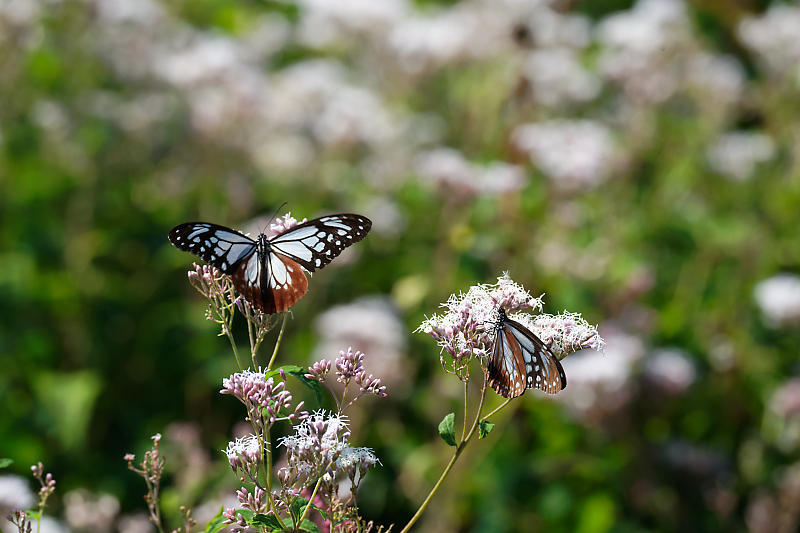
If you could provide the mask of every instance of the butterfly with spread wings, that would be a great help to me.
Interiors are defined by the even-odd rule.
[[[236,290],[255,307],[268,314],[286,311],[307,292],[308,282],[303,270],[312,272],[327,265],[348,246],[363,239],[370,230],[372,223],[368,218],[354,214],[333,214],[314,219],[291,228],[271,238],[262,233],[255,240],[235,230],[219,225],[203,222],[191,222],[178,225],[169,232],[169,241],[179,249],[193,253],[231,277]]]
[[[535,388],[554,395],[566,387],[566,376],[559,360],[539,338],[523,325],[507,317],[505,310],[501,306],[498,310],[499,318],[494,328],[494,339],[491,356],[487,365],[488,383],[497,393],[506,398],[514,398],[521,395],[527,388]]]

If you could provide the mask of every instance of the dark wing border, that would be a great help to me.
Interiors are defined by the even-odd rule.
[[[347,247],[365,238],[372,226],[371,220],[361,215],[350,213],[340,213],[319,217],[300,224],[270,239],[270,244],[280,253],[300,264],[306,271],[313,272],[327,265]],[[307,260],[289,252],[280,247],[285,243],[297,243],[311,252],[311,259]],[[291,239],[292,233],[309,227],[313,227],[327,235],[332,235],[333,239],[327,238],[323,240],[318,236],[314,235],[302,238]],[[319,251],[302,242],[315,236],[324,244],[324,248]],[[329,222],[345,224],[349,230],[343,235],[339,235],[338,230],[343,229],[332,226],[325,226]]]
[[[238,231],[221,225],[205,222],[186,222],[171,229],[168,235],[170,242],[179,249],[193,254],[227,274],[233,274],[241,263],[255,253],[257,246],[257,242]],[[231,261],[229,254],[234,245],[240,245],[250,247],[245,251],[241,252]],[[239,237],[241,241],[234,241],[219,237],[218,232],[226,232]],[[214,252],[218,242],[228,244],[222,255]],[[213,243],[212,238],[218,241]]]
[[[527,338],[547,357],[554,361],[560,377],[561,385],[557,392],[564,389],[567,384],[567,377],[559,360],[553,353],[537,336],[522,324],[507,317],[504,322]],[[541,390],[545,390],[535,385],[535,379],[533,387]],[[520,343],[521,350],[525,350],[524,346]]]

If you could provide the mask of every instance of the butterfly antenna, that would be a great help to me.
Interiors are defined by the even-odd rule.
[[[283,202],[273,213],[266,225],[263,229],[262,232],[263,234],[268,229],[272,222],[275,218],[277,214],[284,206],[288,205],[288,202]]]

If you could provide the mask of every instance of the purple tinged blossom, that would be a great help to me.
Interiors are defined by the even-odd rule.
[[[365,354],[348,346],[347,351],[341,351],[333,363],[325,358],[309,367],[305,377],[325,383],[330,387],[327,379],[333,366],[336,370],[337,382],[344,384],[344,392],[341,399],[336,398],[336,393],[331,389],[339,407],[339,412],[343,411],[365,394],[373,394],[380,397],[387,397],[386,386],[381,384],[381,379],[367,373],[364,367]],[[345,404],[348,387],[351,383],[355,383],[359,388],[358,393]]]
[[[417,330],[431,335],[442,349],[441,362],[444,369],[464,380],[468,379],[469,361],[475,356],[484,361],[490,353],[494,340],[494,327],[498,319],[497,310],[502,307],[511,318],[523,324],[541,339],[559,359],[578,350],[586,348],[602,351],[604,344],[595,327],[590,325],[577,313],[566,312],[556,316],[547,314],[535,315],[519,312],[523,310],[541,311],[542,307],[542,297],[534,298],[521,286],[504,273],[495,284],[481,284],[471,287],[467,292],[451,296],[442,306],[447,311],[425,319]]]
[[[485,357],[489,352],[493,338],[493,325],[497,319],[497,308],[502,307],[509,313],[525,309],[542,309],[542,297],[534,298],[519,284],[512,280],[506,272],[494,284],[480,284],[473,286],[465,293],[451,295],[441,307],[445,309],[444,313],[434,315],[424,320],[417,330],[431,335],[444,352],[448,354],[451,360],[447,361],[444,356],[440,357],[443,367],[448,371],[466,380],[468,364],[472,357]]]
[[[245,370],[223,379],[223,387],[220,391],[221,394],[231,394],[245,405],[252,420],[262,420],[271,424],[278,420],[304,419],[308,413],[301,410],[303,406],[303,401],[292,408],[292,395],[286,388],[286,375],[282,374],[282,381],[276,383],[272,376],[268,378],[260,371],[256,372]]]
[[[256,435],[250,435],[230,442],[225,450],[223,450],[227,457],[230,465],[234,472],[238,474],[243,481],[246,475],[251,481],[256,482],[258,475],[258,469],[261,463],[262,451],[261,443]]]

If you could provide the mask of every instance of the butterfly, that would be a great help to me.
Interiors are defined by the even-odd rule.
[[[513,398],[519,396],[528,388],[535,388],[554,395],[566,387],[566,376],[560,361],[540,339],[522,324],[508,318],[504,309],[501,306],[498,310],[499,318],[494,327],[494,339],[491,356],[488,362],[486,371],[489,384],[497,393],[506,398]]]
[[[314,219],[295,226],[271,238],[261,232],[255,240],[237,231],[220,225],[203,222],[191,222],[178,225],[169,232],[169,241],[179,249],[193,253],[231,277],[235,288],[244,298],[257,308],[268,314],[286,311],[307,292],[308,282],[303,270],[312,272],[327,265],[348,246],[363,239],[370,230],[372,223],[368,218],[354,214],[333,214]]]

